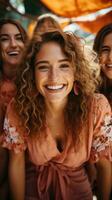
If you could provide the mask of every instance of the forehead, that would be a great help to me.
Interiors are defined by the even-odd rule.
[[[57,42],[53,41],[49,41],[51,42],[47,42],[43,44],[42,45],[39,52],[37,53],[36,58],[41,59],[51,59],[53,58],[54,60],[58,59],[65,58],[67,57],[62,49],[61,45]]]
[[[108,45],[108,46],[112,45],[112,32],[110,33],[109,34],[105,36],[103,43],[103,45]]]
[[[16,25],[15,24],[7,23],[8,24],[4,24],[1,29],[0,32],[0,34],[19,34],[20,32],[20,31]]]

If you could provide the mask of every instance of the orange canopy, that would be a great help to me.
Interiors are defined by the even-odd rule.
[[[87,32],[96,33],[98,32],[100,28],[107,24],[112,23],[112,11],[110,11],[110,12],[102,16],[97,17],[94,21],[81,21],[83,22],[79,21],[75,23],[78,23],[81,27],[81,28]]]
[[[43,3],[53,12],[58,15],[65,17],[77,17],[83,15],[90,14],[90,13],[98,11],[98,10],[107,8],[112,6],[112,0],[52,0],[54,1],[50,0],[39,0]]]
[[[97,33],[101,27],[102,27],[107,24],[112,23],[112,11],[108,12],[107,14],[99,16],[94,20],[92,21],[80,21],[70,20],[70,22],[68,18],[68,20],[64,19],[66,20],[62,22],[61,21],[60,19],[60,24],[62,28],[65,28],[68,24],[73,23],[77,23],[84,31],[89,32],[93,34],[93,33]],[[32,33],[36,24],[37,21],[35,21],[37,20],[33,21],[29,24],[28,29],[29,36],[32,36]]]

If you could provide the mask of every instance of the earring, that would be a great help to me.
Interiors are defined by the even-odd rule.
[[[79,88],[77,82],[74,82],[73,91],[74,89],[74,94],[78,96],[79,94]]]

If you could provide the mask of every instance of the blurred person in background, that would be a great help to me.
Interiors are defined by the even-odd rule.
[[[51,30],[55,28],[55,29],[59,29],[62,30],[61,26],[58,21],[57,17],[52,14],[53,15],[49,14],[43,14],[39,16],[37,20],[37,22],[34,29],[33,34],[34,36],[36,32],[37,33],[44,33],[46,31]]]
[[[16,83],[15,85],[16,76],[19,64],[21,59],[23,55],[23,51],[25,46],[25,44],[28,38],[26,32],[19,22],[16,21],[11,19],[1,19],[0,22],[0,135],[1,135],[3,130],[4,115],[5,117],[7,107],[11,99],[15,96],[16,92]],[[0,145],[0,199],[5,200],[9,199],[7,187],[8,182],[7,181],[8,158],[8,154]],[[1,141],[1,136],[0,138]]]
[[[107,98],[112,108],[112,23],[101,28],[97,34],[95,38],[93,48],[96,53],[97,53],[99,60],[99,61],[101,68],[101,72],[100,74],[102,79],[102,83],[100,86],[100,93],[104,94]],[[102,160],[101,160],[96,164],[97,172],[97,192],[98,200],[108,200],[112,198],[112,195],[110,198],[110,196],[112,189],[112,163],[105,159]]]

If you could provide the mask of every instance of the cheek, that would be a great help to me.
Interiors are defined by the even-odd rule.
[[[23,42],[20,42],[19,45],[21,48],[22,49],[24,49],[25,45]]]
[[[1,56],[3,60],[5,59],[6,55],[5,51],[6,53],[5,49],[2,48],[1,52]]]
[[[1,44],[1,50],[3,51],[9,46],[9,42],[7,41],[2,43]]]
[[[106,59],[106,56],[101,56],[99,59],[100,64],[101,64],[105,63]]]
[[[74,83],[74,76],[72,75],[68,77],[70,78],[68,80],[70,88],[72,88]]]
[[[72,71],[69,76],[69,79],[72,81],[70,82],[74,82],[75,78],[74,76],[74,72]]]
[[[104,73],[105,69],[105,64],[104,66],[102,61],[101,65],[102,63],[101,67],[101,71],[103,71]]]
[[[7,45],[3,44],[5,45],[1,45],[1,54],[2,58],[4,58],[6,53]]]
[[[4,51],[4,46],[2,44],[0,49],[1,53],[2,55]]]
[[[38,71],[39,70],[35,70],[35,80],[38,80],[38,82],[43,82],[46,78],[47,80],[48,74],[47,73]]]
[[[74,83],[74,79],[72,79],[71,82],[71,87],[73,87]]]
[[[40,88],[42,80],[41,75],[37,73],[35,73],[35,84],[37,89]]]
[[[105,65],[102,65],[101,70],[105,75],[106,77],[108,73],[108,71],[105,67]]]

